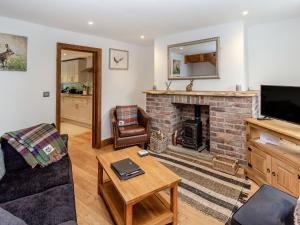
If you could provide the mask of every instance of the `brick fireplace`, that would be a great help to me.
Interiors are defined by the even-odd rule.
[[[209,151],[213,154],[224,154],[238,158],[242,164],[246,165],[246,149],[245,145],[246,135],[246,129],[244,121],[245,118],[254,117],[258,116],[258,97],[259,93],[255,91],[237,92],[226,91],[224,92],[196,92],[174,91],[146,91],[146,110],[151,118],[151,130],[160,130],[168,135],[170,145],[171,143],[172,134],[177,130],[181,129],[184,120],[190,119],[194,119],[194,115],[195,105],[201,105],[201,117],[202,125],[203,143],[209,143]]]

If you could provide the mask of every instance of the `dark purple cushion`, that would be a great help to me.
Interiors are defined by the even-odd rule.
[[[25,221],[29,225],[56,225],[72,220],[76,220],[76,216],[74,194],[73,184],[66,184],[49,189],[43,192],[21,198],[6,203],[0,204],[0,208],[1,207],[9,212]]]
[[[1,141],[1,147],[3,151],[4,159],[4,161],[6,172],[8,172],[20,170],[27,168],[31,168],[30,167],[24,159],[6,140],[2,138]]]
[[[69,159],[68,155],[61,159],[61,160],[43,168],[35,168],[33,169],[29,168],[17,171],[7,172],[3,178],[0,182],[0,203],[10,201],[26,196],[45,191],[45,190],[56,186],[65,184],[69,183],[73,183],[72,178],[72,172],[70,159]]]

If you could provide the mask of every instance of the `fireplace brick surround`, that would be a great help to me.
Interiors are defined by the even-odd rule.
[[[145,91],[146,95],[146,110],[151,118],[151,130],[156,130],[158,129],[167,134],[170,144],[172,135],[175,131],[181,128],[183,120],[190,119],[193,115],[193,111],[194,105],[202,105],[201,114],[201,120],[203,124],[210,124],[204,127],[203,134],[203,139],[209,138],[210,146],[210,152],[213,154],[223,154],[238,158],[244,166],[246,163],[246,128],[244,118],[257,117],[259,109],[258,104],[258,97],[259,93],[255,91],[235,92],[228,91],[222,92],[196,92],[174,91]]]

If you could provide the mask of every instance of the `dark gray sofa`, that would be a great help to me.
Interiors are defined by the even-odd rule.
[[[31,169],[25,161],[7,142],[8,141],[1,139],[1,147],[3,151],[6,171],[6,174],[0,182],[0,207],[23,220],[29,225],[56,225],[68,222],[68,224],[76,224],[76,219],[75,202],[71,163],[68,154],[63,159],[44,168],[37,168]],[[61,135],[67,147],[68,141],[68,135]]]

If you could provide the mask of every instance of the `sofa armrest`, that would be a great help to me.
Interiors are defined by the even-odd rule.
[[[61,137],[67,149],[68,149],[68,141],[69,137],[68,134],[61,134]]]

